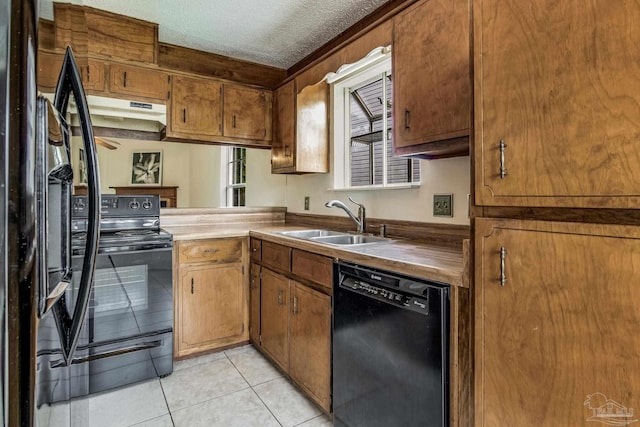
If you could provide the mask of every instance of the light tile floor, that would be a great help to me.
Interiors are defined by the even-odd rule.
[[[251,345],[241,347],[179,362],[174,365],[174,372],[166,378],[156,379],[79,399],[74,399],[70,408],[60,405],[45,406],[38,411],[39,426],[68,426],[70,418],[73,426],[92,427],[173,427],[195,427],[199,426],[216,427],[330,427],[334,424],[277,370]]]

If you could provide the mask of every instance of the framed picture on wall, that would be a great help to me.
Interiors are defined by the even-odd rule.
[[[87,183],[87,177],[86,164],[84,150],[85,149],[81,148],[79,150],[79,157],[78,170],[79,174],[78,179],[78,183],[81,185],[86,185]]]
[[[155,150],[153,151],[134,151],[132,154],[132,159],[131,182],[132,185],[162,185],[162,150]]]

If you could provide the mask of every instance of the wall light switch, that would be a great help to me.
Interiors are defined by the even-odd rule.
[[[434,194],[433,211],[433,216],[440,216],[453,217],[453,194]]]
[[[309,210],[310,206],[310,198],[309,196],[305,196],[304,201],[304,210]]]

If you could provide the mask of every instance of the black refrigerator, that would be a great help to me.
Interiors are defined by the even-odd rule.
[[[40,348],[45,342],[49,360],[52,353],[57,354],[57,363],[71,366],[93,284],[99,234],[100,206],[100,188],[97,156],[88,109],[78,70],[71,49],[67,49],[53,103],[38,95],[36,86],[37,28],[38,15],[35,0],[0,0],[0,159],[2,172],[0,176],[0,209],[2,256],[0,271],[4,279],[0,289],[1,357],[2,393],[0,407],[4,426],[47,426],[50,419],[47,405],[38,404],[38,384],[48,380],[39,376],[42,353]],[[73,184],[73,171],[70,160],[69,128],[64,119],[71,101],[78,111],[85,155],[88,186],[89,224],[79,287],[72,292],[70,286],[73,276],[70,247],[71,235],[71,200]],[[89,424],[85,414],[79,413],[61,418],[69,425]],[[70,374],[58,380],[58,387],[70,387],[75,378]]]

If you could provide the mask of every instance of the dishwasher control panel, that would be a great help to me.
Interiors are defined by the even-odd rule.
[[[383,287],[378,286],[350,277],[343,277],[340,284],[340,287],[369,297],[377,300],[399,306],[427,315],[429,314],[429,298],[409,296]]]

